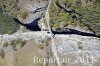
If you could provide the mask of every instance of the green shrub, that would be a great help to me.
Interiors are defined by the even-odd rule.
[[[20,45],[22,47],[26,44],[26,40],[23,40]]]
[[[26,40],[24,40],[17,38],[19,39],[12,40],[10,44],[14,47],[12,48],[15,49],[17,45],[21,45],[19,46],[22,47],[26,44]]]
[[[6,41],[3,45],[3,47],[8,47],[8,43]]]
[[[56,23],[52,26],[56,29],[60,28],[59,27],[59,24],[57,23]]]
[[[0,34],[11,34],[15,32],[19,29],[19,25],[10,17],[6,15],[0,10]]]
[[[96,0],[97,3],[100,3],[100,0]]]
[[[100,17],[99,19],[100,15],[100,5],[99,0],[95,0],[97,1],[92,3],[94,4],[88,6],[88,4],[85,4],[87,5],[83,7],[83,3],[80,2],[83,0],[62,0],[62,4],[61,2],[59,2],[61,6],[62,5],[65,9],[68,8],[74,10],[75,10],[76,13],[73,12],[69,14],[70,13],[66,12],[62,9],[56,7],[56,9],[54,4],[51,6],[50,13],[51,20],[50,21],[52,28],[56,28],[56,29],[60,26],[56,23],[62,22],[66,22],[67,25],[70,25],[79,26],[84,29],[87,30],[88,30],[92,31],[90,30],[92,29],[95,34],[99,36],[100,34],[100,29],[99,31],[100,27],[99,28],[100,24]],[[58,1],[60,0],[56,0]],[[91,28],[91,29],[88,29],[90,28]]]
[[[27,15],[28,17],[28,13],[29,12],[25,11],[21,13],[21,18],[26,19]]]
[[[44,44],[39,44],[39,48],[41,49],[44,49]]]

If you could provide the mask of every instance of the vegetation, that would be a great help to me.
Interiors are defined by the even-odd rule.
[[[50,42],[51,38],[47,37],[41,41],[41,44],[39,44],[39,48],[42,49],[43,49],[47,46],[49,45],[49,40]]]
[[[39,44],[39,48],[42,49],[44,49],[45,45],[44,47],[44,44]]]
[[[25,19],[27,17],[28,13],[28,12],[22,9],[19,9],[22,7],[18,6],[18,0],[1,0],[0,3],[0,7],[5,14],[9,14],[7,15],[17,18],[15,17],[19,17],[20,14],[21,16],[21,18]]]
[[[26,43],[26,41],[25,40],[21,42],[20,46],[23,47]]]
[[[16,17],[17,15],[17,13],[20,9],[17,5],[18,0],[1,0],[0,3],[1,9],[2,7],[3,12],[11,16]]]
[[[24,11],[21,11],[19,6],[18,6],[18,0],[0,0],[0,34],[11,34],[15,32],[19,29],[19,25],[18,25],[19,24],[14,21],[11,17],[15,17],[16,18],[16,17],[19,17],[19,15],[21,15],[21,18],[25,19],[27,17],[28,14],[28,12],[24,10]],[[9,16],[11,16],[10,18]],[[9,16],[8,15],[9,15]]]
[[[12,47],[13,45],[13,49],[16,49],[16,46],[19,45],[21,46],[19,47],[23,47],[26,43],[26,41],[18,38],[19,39],[12,40],[10,44],[11,44]]]
[[[4,61],[5,60],[0,57],[0,66],[4,66],[5,61],[4,63]]]
[[[50,8],[50,13],[51,21],[50,19],[51,26],[52,28],[57,30],[57,29],[61,28],[61,24],[64,22],[65,25],[63,26],[66,27],[68,25],[77,26],[81,26],[83,29],[92,31],[93,32],[95,33],[93,34],[100,35],[100,29],[99,31],[100,27],[100,0],[54,0],[55,2],[55,3],[53,2]],[[13,33],[14,31],[12,30],[15,25],[15,23],[13,23],[13,20],[7,16],[6,17],[3,13],[7,14],[11,16],[16,17],[19,15],[22,17],[20,18],[26,19],[27,15],[28,17],[28,12],[26,10],[20,9],[20,7],[18,5],[18,0],[0,0],[0,11],[1,9],[0,14],[0,34],[9,33]],[[58,7],[56,3],[59,2],[60,5],[63,6],[64,9]],[[6,24],[5,26],[5,22],[7,24],[7,28],[5,28]],[[63,10],[65,9],[69,10],[67,11]],[[70,11],[72,12],[67,12]]]
[[[78,42],[77,45],[78,43],[78,49],[82,49],[81,50],[83,49],[82,42]]]
[[[3,47],[8,47],[8,43],[6,41],[3,45]]]
[[[52,5],[50,11],[50,15],[51,19],[50,21],[52,28],[55,28],[56,29],[60,27],[56,24],[60,24],[63,22],[65,22],[66,26],[68,25],[81,26],[83,29],[92,31],[93,32],[97,35],[100,35],[100,29],[99,31],[100,27],[100,4],[99,0],[59,0],[61,1],[57,0],[54,2],[60,2],[58,3],[66,9],[70,11],[72,10],[72,12],[69,12],[65,11],[57,6],[58,5],[54,5],[57,3],[53,4]]]
[[[17,29],[18,31],[19,26],[12,18],[6,15],[1,11],[3,10],[0,10],[0,34],[11,34],[15,32],[16,32]]]
[[[80,45],[79,44],[78,49],[82,49],[81,50],[84,48]]]
[[[25,11],[21,13],[21,18],[26,19],[27,15],[28,17],[28,13],[29,12]]]

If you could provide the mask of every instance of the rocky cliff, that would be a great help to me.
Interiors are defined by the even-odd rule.
[[[54,0],[51,4],[49,12],[50,14],[50,26],[49,26],[51,30],[48,29],[48,25],[46,21],[45,13],[48,7],[48,4],[50,0],[10,0],[4,1],[6,0],[1,0],[0,5],[1,6],[0,8],[4,16],[4,14],[11,16],[12,21],[8,20],[6,22],[3,18],[3,21],[0,22],[2,25],[4,20],[5,23],[9,22],[13,22],[19,21],[19,24],[21,24],[20,27],[17,31],[11,32],[10,34],[6,34],[0,35],[0,66],[59,66],[99,66],[100,58],[100,46],[99,27],[99,2],[96,0],[60,0]],[[38,63],[33,63],[34,56],[38,56],[40,58],[46,58],[47,60],[51,59],[51,58],[56,60],[54,63],[49,63],[49,60],[48,62]],[[38,20],[38,25],[41,29],[41,31],[31,31],[25,28],[27,27],[24,26],[28,25],[29,27],[32,26],[33,22],[37,22],[36,18],[40,18],[39,22]],[[12,18],[16,18],[18,20],[14,21]],[[48,15],[47,13],[47,17],[48,19]],[[4,32],[2,31],[2,33],[6,33]],[[2,30],[1,26],[0,29]],[[59,61],[57,61],[58,58]],[[19,26],[15,26],[18,27],[19,27]],[[10,30],[9,28],[8,31]]]
[[[66,64],[64,66],[68,65],[72,66],[72,65],[76,66],[74,65],[78,66],[76,65],[85,66],[99,66],[100,59],[99,55],[100,57],[99,53],[100,51],[99,47],[100,49],[100,39],[95,37],[91,37],[76,35],[55,35],[55,40],[56,48],[58,55],[58,56],[61,60],[62,57],[63,59],[68,58],[66,59],[71,58],[72,60],[71,62],[71,59],[69,63],[68,64],[66,60],[66,63],[64,63],[62,59],[61,64],[61,65]],[[7,52],[8,54],[10,50],[11,51],[15,53],[22,49],[26,46],[28,41],[32,40],[36,43],[32,45],[37,45],[38,47],[33,50],[35,50],[40,48],[42,50],[46,50],[44,49],[48,47],[48,45],[50,45],[51,47],[51,42],[48,44],[48,40],[49,42],[50,40],[51,39],[47,40],[47,38],[50,38],[50,36],[51,35],[46,32],[45,31],[43,36],[42,32],[27,32],[29,33],[25,32],[27,33],[22,33],[10,35],[0,35],[0,47],[1,51],[3,49],[5,53],[5,57]],[[26,44],[22,46],[22,47],[21,49],[19,45],[23,43],[22,41],[26,41]],[[15,44],[15,48],[14,46],[13,48],[14,44],[11,44],[12,42],[15,43],[19,40],[18,39],[20,39],[19,42],[19,44]],[[82,60],[78,58],[84,58],[82,57],[86,58],[84,61],[80,61]],[[87,56],[88,57],[89,57],[88,60],[90,61],[87,61]],[[5,47],[5,43],[7,44],[8,43],[7,47],[6,45]],[[52,53],[50,52],[51,55],[50,55],[52,58]],[[42,56],[45,57],[45,56],[46,55]],[[46,43],[45,42],[46,39]],[[42,42],[42,46],[41,44]],[[47,51],[49,51],[48,49]],[[16,42],[13,42],[14,41]],[[46,54],[47,56],[47,53]],[[16,65],[16,62],[15,63]],[[96,64],[98,65],[95,65]]]

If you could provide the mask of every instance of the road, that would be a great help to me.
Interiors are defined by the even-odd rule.
[[[50,19],[49,12],[50,6],[52,2],[52,0],[49,0],[48,6],[46,12],[45,11],[45,16],[48,28],[48,29],[50,33],[52,42],[51,47],[53,53],[57,63],[57,66],[62,66],[60,64],[59,57],[58,56],[56,47],[55,42],[54,36],[51,30],[50,23],[49,25]]]

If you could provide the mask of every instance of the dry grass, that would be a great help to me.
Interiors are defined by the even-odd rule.
[[[0,56],[0,66],[4,66],[4,58],[3,60]]]
[[[24,47],[16,52],[16,61],[15,59],[16,66],[29,66],[27,65],[32,66],[43,66],[43,63],[38,63],[34,64],[34,56],[43,57],[44,57],[44,53],[45,55],[44,50],[39,49],[37,45],[34,41],[29,41]]]

